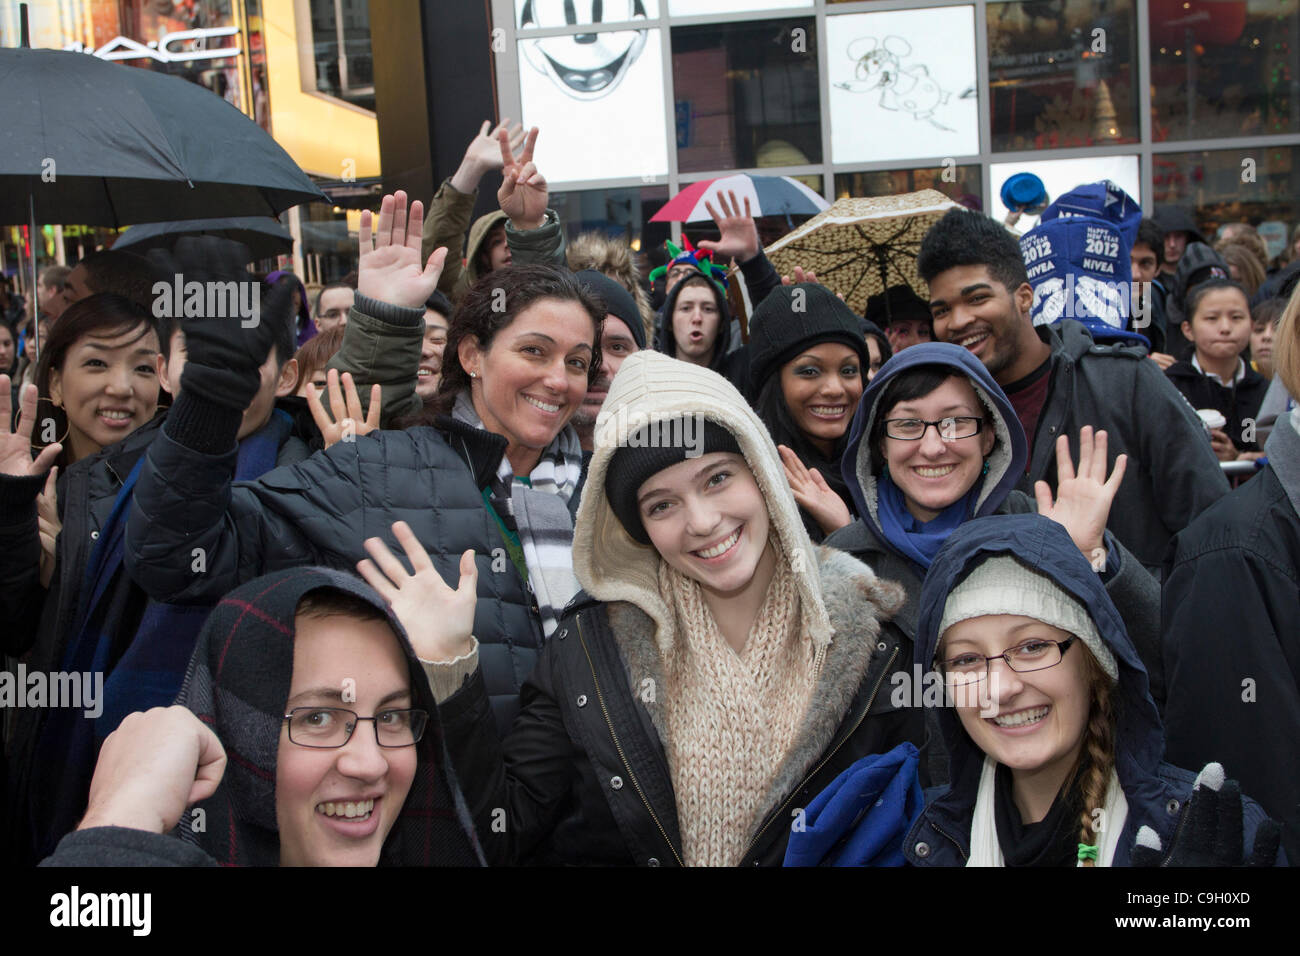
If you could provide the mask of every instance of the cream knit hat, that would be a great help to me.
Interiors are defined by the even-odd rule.
[[[673,430],[690,423],[702,440],[704,420],[723,426],[734,436],[767,504],[771,526],[795,574],[804,631],[818,648],[829,643],[833,631],[822,596],[819,565],[774,444],[764,425],[733,385],[717,373],[649,350],[629,355],[614,378],[596,424],[593,451],[574,526],[573,567],[582,589],[599,601],[629,601],[655,620],[657,638],[674,633],[674,614],[659,587],[660,556],[652,546],[635,541],[614,512],[605,493],[608,468],[615,453],[656,422],[670,423]]]
[[[1115,657],[1103,641],[1091,617],[1083,606],[1048,577],[1031,569],[1010,555],[997,555],[986,560],[948,594],[938,631],[941,637],[952,624],[976,617],[1002,614],[1019,615],[1035,619],[1075,635],[1082,641],[1112,681],[1119,679]]]

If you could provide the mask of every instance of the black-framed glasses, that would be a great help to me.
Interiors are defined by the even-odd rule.
[[[300,746],[321,749],[334,749],[343,747],[348,743],[358,722],[369,721],[373,723],[378,745],[383,748],[398,748],[412,746],[420,740],[427,725],[429,713],[419,709],[394,709],[381,711],[372,717],[362,717],[350,709],[327,707],[296,707],[282,718],[288,722],[289,741]]]
[[[1009,668],[1019,673],[1038,671],[1050,668],[1060,663],[1066,650],[1077,640],[1077,636],[1072,635],[1061,642],[1041,639],[1027,641],[1000,654],[989,657],[968,652],[939,662],[939,669],[949,687],[977,683],[985,680],[991,668],[992,660],[1003,659]]]
[[[884,423],[887,437],[899,440],[914,441],[922,439],[929,427],[934,426],[941,439],[945,441],[952,441],[975,436],[981,431],[984,425],[984,418],[961,416],[949,417],[935,421],[928,421],[915,418],[902,418],[886,419]]]

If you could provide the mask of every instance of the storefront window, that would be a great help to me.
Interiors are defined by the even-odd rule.
[[[983,209],[981,169],[977,164],[956,166],[941,166],[907,169],[835,174],[835,198],[865,198],[895,195],[927,189],[937,190],[955,201],[978,211]]]
[[[973,6],[913,9],[827,17],[828,90],[833,161],[838,164],[970,155],[979,152],[978,107]]]
[[[1072,4],[1062,0],[1019,0],[989,4],[987,10],[990,69],[991,147],[996,152],[1137,142],[1140,136],[1137,105],[1135,8],[1133,0],[1103,0],[1088,4]]]
[[[1244,147],[1239,149],[1177,153],[1160,153],[1153,156],[1153,184],[1156,203],[1192,206],[1204,231],[1211,235],[1222,223],[1244,221],[1257,225],[1265,221],[1282,221],[1292,230],[1300,219],[1300,147]]]
[[[1137,203],[1141,203],[1139,159],[1136,155],[1129,155],[990,164],[990,178],[989,215],[1001,222],[1008,211],[1001,201],[1000,195],[1003,186],[1011,176],[1020,173],[1033,173],[1043,182],[1049,200],[1054,200],[1080,185],[1105,180],[1114,182]],[[1037,216],[1024,214],[1015,222],[1015,229],[1023,233],[1040,222]]]
[[[1150,0],[1153,141],[1282,134],[1300,131],[1300,106],[1293,90],[1300,73],[1300,32],[1296,0],[1226,0]]]
[[[369,17],[368,0],[310,0],[310,7],[315,69],[315,87],[317,91],[374,111],[375,100]]]
[[[594,231],[625,240],[636,245],[653,241],[652,233],[657,234],[660,242],[669,235],[669,223],[649,223],[649,219],[670,199],[667,185],[652,187],[635,187],[585,190],[551,193],[550,202],[563,224],[567,237],[571,240],[581,232]]]
[[[809,165],[822,162],[820,108],[814,19],[804,19],[674,28],[671,32],[678,168],[684,172]]]

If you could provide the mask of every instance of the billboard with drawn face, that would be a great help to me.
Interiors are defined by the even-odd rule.
[[[561,61],[568,71],[557,70],[547,83],[521,64],[520,91],[523,123],[541,128],[535,154],[538,167],[552,185],[582,181],[637,177],[647,184],[668,174],[668,144],[662,63],[661,30],[649,28],[633,47],[626,47],[619,68],[582,66],[573,60]],[[625,30],[594,34],[588,48],[603,47],[608,53],[619,49],[622,41],[613,39]],[[520,48],[534,41],[519,39]],[[550,38],[572,42],[572,36]]]
[[[579,100],[592,100],[606,96],[616,90],[644,51],[648,30],[642,29],[596,32],[603,23],[642,22],[659,14],[656,0],[517,0],[521,58],[569,97]],[[590,24],[593,32],[522,40],[529,30],[568,26]]]

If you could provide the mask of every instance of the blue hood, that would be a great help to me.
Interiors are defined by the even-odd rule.
[[[931,567],[921,590],[920,614],[914,648],[914,663],[929,673],[939,640],[938,629],[948,594],[983,561],[995,555],[1011,555],[1028,567],[1050,578],[1088,611],[1101,637],[1113,654],[1119,669],[1117,707],[1116,772],[1130,804],[1158,805],[1162,787],[1155,772],[1164,754],[1163,728],[1149,691],[1147,673],[1118,613],[1099,577],[1060,524],[1034,513],[970,520],[950,535]],[[950,757],[950,778],[954,790],[969,790],[971,802],[983,755],[964,731],[953,708],[942,708],[937,715]]]
[[[900,373],[922,365],[943,365],[967,377],[993,419],[997,441],[989,459],[990,469],[975,509],[974,517],[994,514],[1024,475],[1028,460],[1027,442],[1020,421],[1008,399],[981,362],[966,349],[953,344],[932,342],[912,346],[895,355],[885,363],[864,392],[850,428],[849,440],[842,458],[843,475],[854,501],[856,511],[881,541],[885,540],[878,521],[876,478],[871,472],[871,454],[863,439],[869,434],[877,413],[876,404],[891,380]]]

